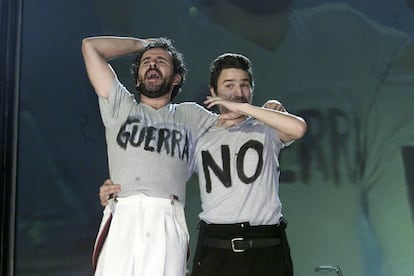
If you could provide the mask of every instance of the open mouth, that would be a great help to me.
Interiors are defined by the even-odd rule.
[[[154,70],[149,70],[146,74],[145,79],[148,80],[157,80],[161,78],[160,73],[158,71]]]

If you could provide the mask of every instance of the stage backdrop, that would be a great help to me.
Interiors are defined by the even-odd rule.
[[[241,21],[237,32],[230,31],[225,20],[214,19],[201,1],[179,0],[75,0],[69,1],[39,0],[24,2],[23,22],[17,201],[16,275],[90,275],[92,248],[102,213],[98,197],[98,188],[108,176],[105,139],[96,96],[87,78],[80,51],[82,37],[99,35],[115,35],[145,37],[167,36],[174,40],[178,49],[184,53],[189,72],[183,91],[176,101],[203,101],[207,93],[209,63],[220,54],[231,51],[247,55],[253,62],[256,85],[254,103],[261,106],[267,99],[279,99],[289,111],[302,115],[308,123],[308,133],[282,152],[280,197],[283,205],[283,213],[289,222],[287,230],[296,276],[318,275],[314,268],[321,265],[337,265],[346,276],[405,276],[414,274],[414,185],[412,171],[414,164],[414,82],[413,55],[414,11],[408,9],[404,0],[351,0],[343,2],[295,0],[281,44],[277,47],[267,47],[260,42],[247,38],[243,30],[254,25],[250,22]],[[199,187],[194,176],[188,184],[186,209],[193,253],[197,235],[197,215],[200,210]],[[112,63],[122,81],[133,92],[132,79],[129,74],[130,58],[123,58]],[[269,36],[278,35],[270,26],[256,32],[267,32]]]

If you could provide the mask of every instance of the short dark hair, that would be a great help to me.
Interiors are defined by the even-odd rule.
[[[254,88],[253,72],[252,65],[251,61],[246,57],[240,54],[230,53],[226,53],[217,57],[212,63],[210,67],[210,80],[209,85],[216,90],[217,86],[218,79],[223,69],[229,69],[234,68],[243,70],[247,72],[249,76],[249,81],[252,88]]]
[[[173,41],[168,38],[162,37],[160,38],[152,39],[146,43],[143,50],[139,52],[135,58],[131,67],[131,73],[133,76],[136,85],[138,78],[138,74],[139,68],[143,54],[147,51],[151,49],[158,48],[164,49],[171,53],[173,62],[173,68],[174,74],[178,74],[181,76],[181,80],[179,84],[175,85],[172,91],[171,98],[170,100],[173,100],[181,90],[181,88],[185,80],[186,73],[187,71],[185,63],[184,64],[183,54],[178,51],[173,44]]]

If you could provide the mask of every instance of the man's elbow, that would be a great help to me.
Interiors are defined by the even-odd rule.
[[[82,40],[81,49],[83,54],[85,55],[92,46],[91,45],[91,41],[89,40],[92,40],[88,37],[89,38],[83,38]]]
[[[302,119],[300,119],[298,123],[296,125],[295,130],[293,135],[295,140],[303,137],[307,130],[307,126],[306,122]]]

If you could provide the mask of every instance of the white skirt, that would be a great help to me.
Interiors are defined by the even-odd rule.
[[[181,276],[186,274],[187,253],[189,240],[189,236],[184,213],[184,207],[181,202],[164,198],[149,197],[144,195],[137,195],[124,198],[118,198],[117,202],[113,202],[105,208],[103,217],[97,239],[100,235],[103,227],[111,212],[113,217],[108,234],[98,259],[95,276]]]

